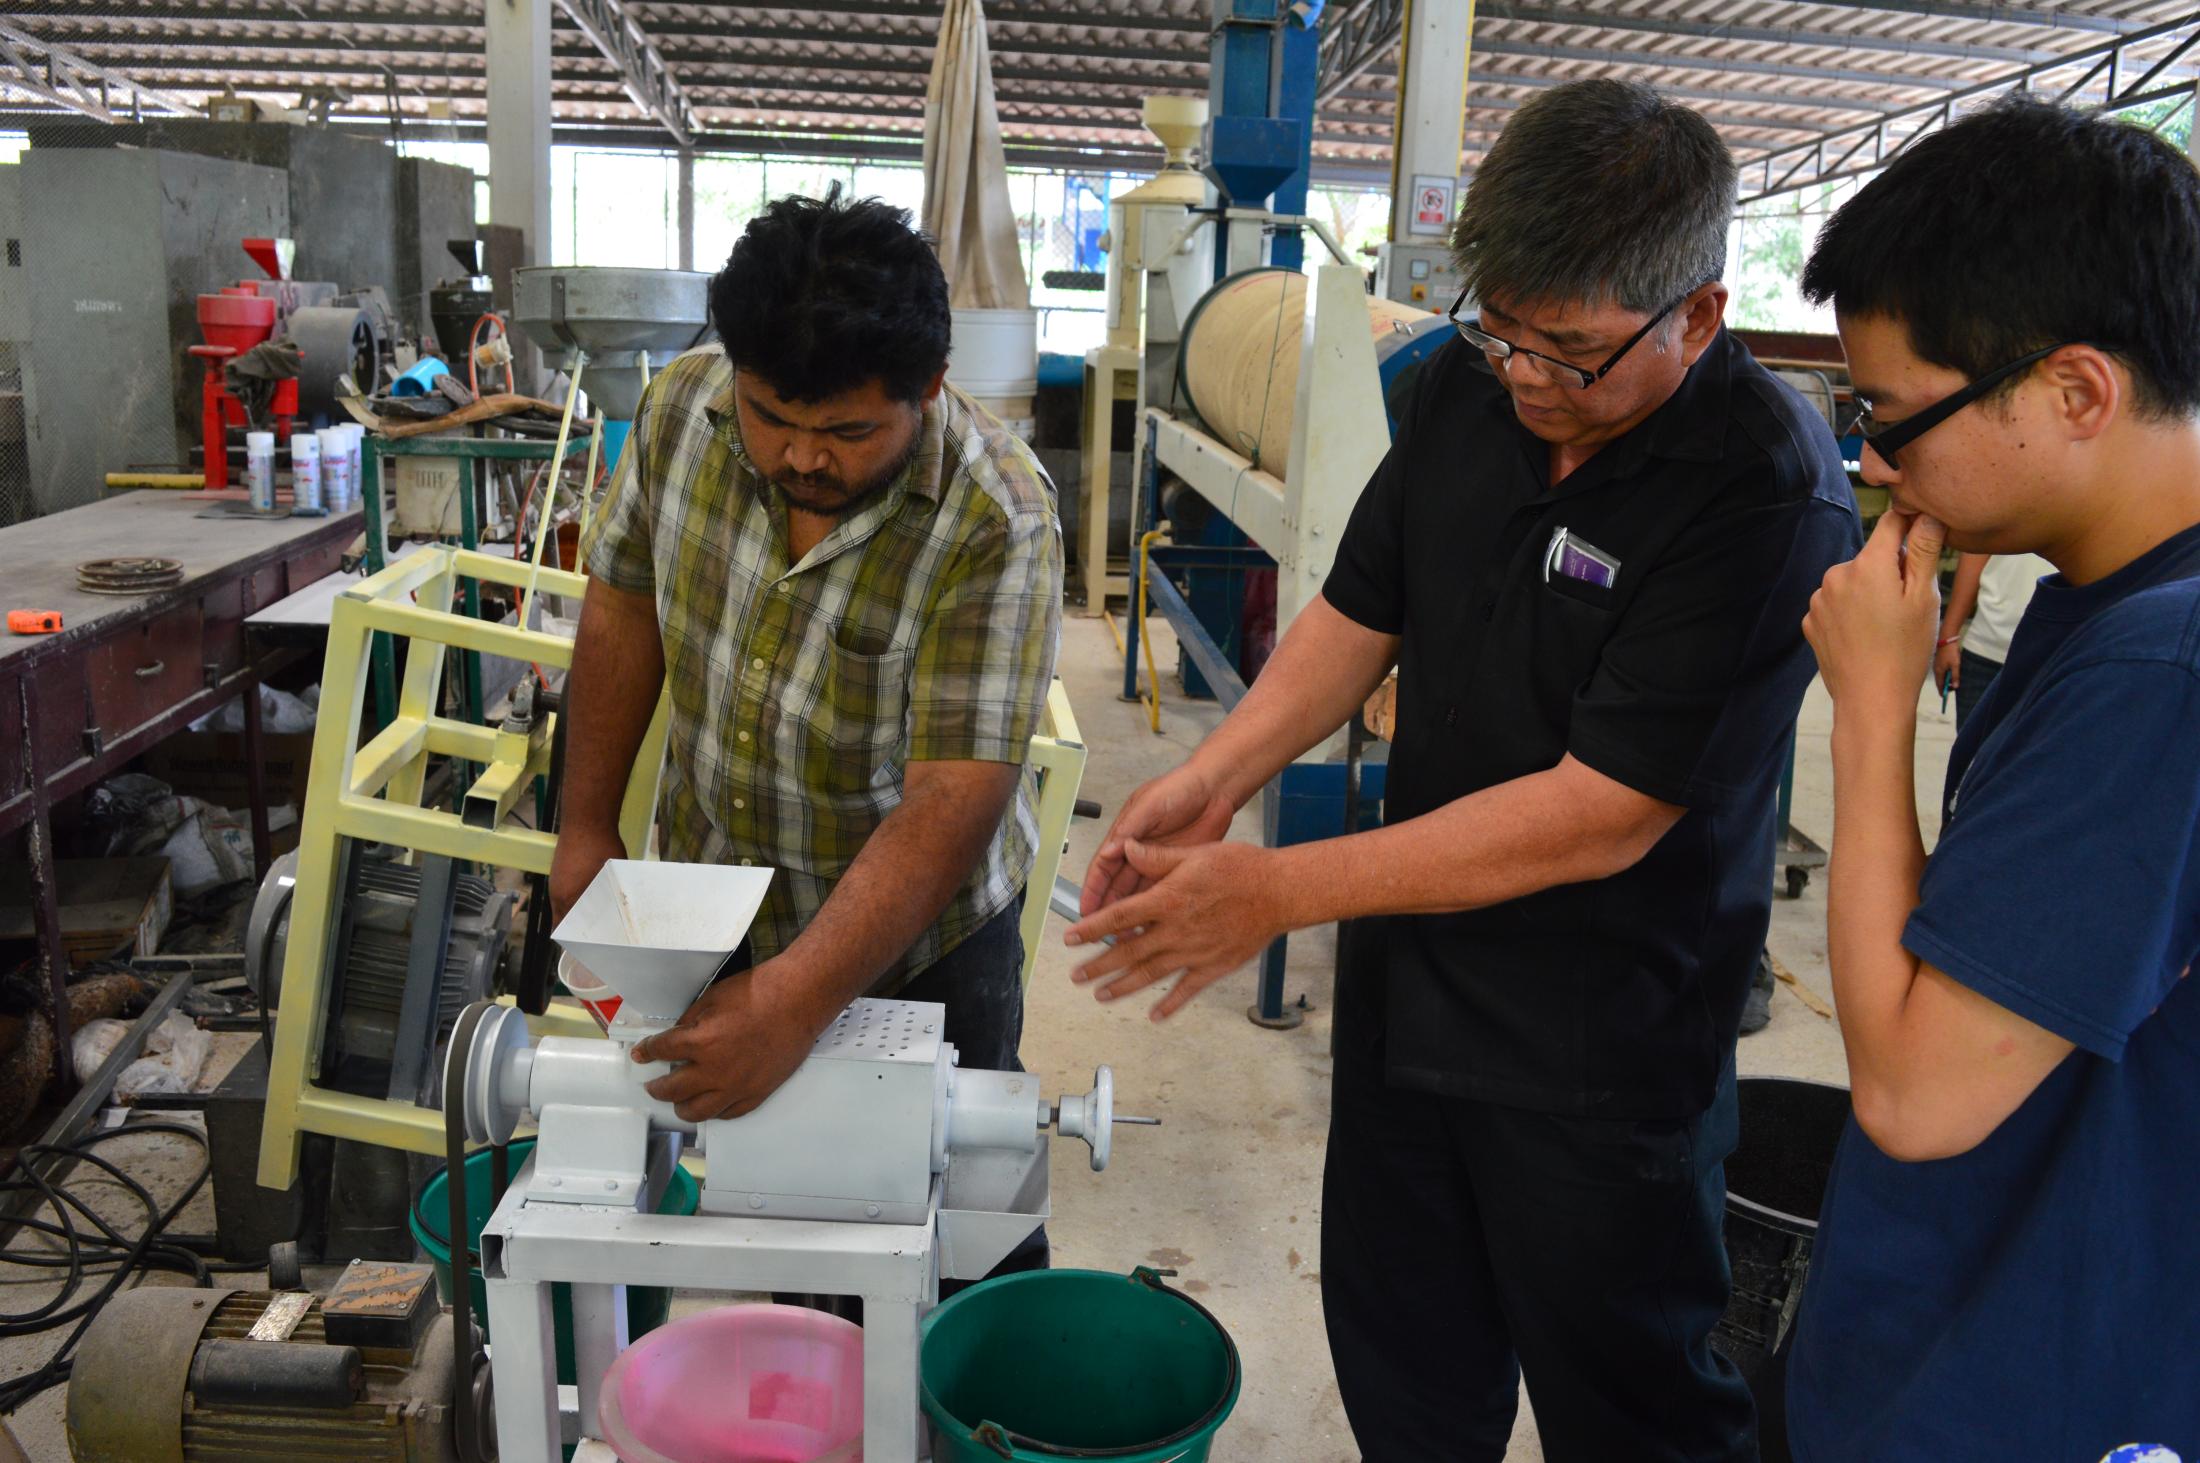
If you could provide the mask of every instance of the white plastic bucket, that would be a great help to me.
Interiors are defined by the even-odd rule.
[[[959,309],[952,311],[952,340],[948,379],[967,394],[980,398],[1030,397],[1036,392],[1038,357],[1038,311],[1030,309]]]

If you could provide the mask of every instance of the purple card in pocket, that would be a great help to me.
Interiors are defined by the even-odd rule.
[[[1562,527],[1554,531],[1545,556],[1543,578],[1548,583],[1554,573],[1562,577],[1608,589],[1614,586],[1621,565],[1618,559],[1571,533],[1570,529]]]

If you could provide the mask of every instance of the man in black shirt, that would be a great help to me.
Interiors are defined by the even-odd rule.
[[[1722,1163],[1737,1138],[1733,1062],[1739,1012],[1769,922],[1777,777],[1813,660],[1798,628],[1813,589],[1861,543],[1853,497],[1826,424],[1722,328],[1724,252],[1736,167],[1708,123],[1639,86],[1600,79],[1551,89],[1519,110],[1471,182],[1452,244],[1480,313],[1454,308],[1461,337],[1429,361],[1387,456],[1358,503],[1323,596],[1300,614],[1249,694],[1183,767],[1134,793],[1094,859],[1072,945],[1117,940],[1077,973],[1106,1001],[1181,972],[1157,1020],[1289,929],[1347,919],[1323,1211],[1322,1296],[1340,1388],[1359,1446],[1370,1460],[1501,1459],[1523,1374],[1553,1463],[1754,1460],[1757,1447],[1748,1389],[1707,1339],[1727,1300]],[[1277,772],[1344,724],[1396,663],[1398,716],[1383,830],[1278,850],[1220,841],[1232,815]]]

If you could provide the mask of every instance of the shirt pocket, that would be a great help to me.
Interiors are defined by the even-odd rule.
[[[818,719],[818,739],[825,752],[832,783],[839,791],[867,788],[898,781],[904,738],[913,650],[843,645],[837,638],[830,644],[827,662],[828,683],[821,704],[825,714]]]
[[[1561,736],[1575,696],[1596,674],[1603,652],[1619,622],[1620,600],[1613,589],[1555,575],[1530,587],[1532,670],[1528,672],[1540,700]]]
[[[1564,600],[1608,612],[1617,607],[1616,591],[1610,586],[1600,585],[1553,572],[1544,583],[1550,592]]]

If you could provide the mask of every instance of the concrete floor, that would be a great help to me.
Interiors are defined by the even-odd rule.
[[[1164,1027],[1143,1019],[1148,999],[1105,1008],[1070,984],[1059,919],[1051,921],[1031,991],[1023,1056],[1053,1090],[1084,1091],[1096,1063],[1114,1066],[1119,1108],[1164,1117],[1160,1129],[1119,1129],[1111,1169],[1091,1174],[1080,1143],[1055,1146],[1052,1234],[1056,1264],[1122,1271],[1143,1263],[1169,1268],[1236,1336],[1246,1369],[1243,1397],[1214,1449],[1220,1463],[1331,1463],[1356,1457],[1329,1363],[1319,1301],[1320,1176],[1327,1119],[1333,934],[1316,930],[1292,939],[1287,997],[1308,1001],[1305,1023],[1289,1033],[1260,1030],[1243,1017],[1255,984],[1250,970],[1223,981]],[[1175,765],[1220,717],[1216,707],[1173,695],[1174,648],[1163,631],[1157,649],[1165,672],[1161,734],[1148,730],[1143,709],[1120,701],[1121,659],[1103,622],[1074,616],[1065,622],[1062,669],[1092,753],[1083,789],[1112,815],[1138,783]],[[1837,1028],[1782,986],[1768,1031],[1742,1042],[1742,1072],[1841,1081],[1845,1071]],[[1829,702],[1814,685],[1800,722],[1793,822],[1822,845],[1830,839]],[[1828,1003],[1822,876],[1797,901],[1775,900],[1770,948],[1799,981]],[[146,1137],[114,1154],[166,1196],[196,1167],[196,1151],[177,1141]],[[64,1392],[56,1388],[18,1414],[11,1425],[34,1463],[67,1457],[61,1422]],[[1928,834],[1953,727],[1932,696],[1921,703],[1918,764]],[[48,1274],[0,1264],[0,1310],[25,1311],[51,1291]],[[0,1377],[37,1366],[57,1337],[0,1338]],[[1080,878],[1105,822],[1075,827],[1063,872]],[[1542,1457],[1525,1397],[1509,1458],[1525,1463]],[[211,1229],[209,1201],[202,1193],[181,1221],[187,1230]],[[1233,828],[1233,837],[1258,841],[1257,807]],[[1110,1358],[1094,1358],[1093,1375],[1111,1375]]]
[[[1164,1116],[1160,1130],[1119,1132],[1114,1164],[1099,1176],[1063,1155],[1054,1170],[1056,1264],[1112,1269],[1163,1262],[1228,1326],[1242,1350],[1246,1379],[1242,1399],[1214,1452],[1223,1463],[1329,1463],[1356,1458],[1329,1362],[1319,1300],[1320,1177],[1327,1119],[1334,934],[1312,931],[1291,940],[1287,999],[1303,995],[1311,1007],[1303,1026],[1287,1033],[1262,1030],[1244,1019],[1256,985],[1251,968],[1218,983],[1165,1026],[1143,1020],[1150,998],[1105,1008],[1067,980],[1072,961],[1054,919],[1034,977],[1024,1047],[1026,1065],[1074,1088],[1095,1061],[1114,1066],[1119,1107]],[[1218,708],[1174,695],[1174,650],[1164,630],[1156,648],[1165,683],[1159,736],[1149,730],[1143,708],[1119,700],[1122,661],[1102,622],[1074,616],[1065,622],[1061,669],[1092,753],[1083,790],[1112,816],[1140,781],[1170,769],[1220,719]],[[1845,1082],[1845,1063],[1836,1026],[1783,985],[1774,997],[1772,1025],[1740,1045],[1741,1072]],[[1793,822],[1823,846],[1831,837],[1830,702],[1815,683],[1800,718]],[[1776,899],[1769,944],[1775,958],[1829,1006],[1822,873],[1798,900]],[[1953,726],[1934,696],[1921,703],[1918,761],[1922,816],[1931,832]],[[1104,830],[1105,821],[1075,827],[1063,872],[1078,878]],[[1537,1463],[1543,1456],[1524,1394],[1509,1460]],[[1258,842],[1258,803],[1234,825],[1232,837]]]

